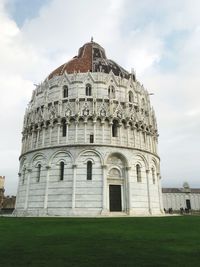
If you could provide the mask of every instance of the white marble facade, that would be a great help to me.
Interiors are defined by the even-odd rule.
[[[129,78],[116,76],[111,69],[108,74],[102,71],[90,72],[75,72],[70,74],[65,71],[62,75],[58,75],[48,78],[33,91],[32,98],[25,113],[22,142],[22,150],[20,158],[19,181],[16,204],[15,214],[19,216],[42,216],[49,215],[72,216],[95,216],[112,214],[113,211],[130,215],[147,215],[163,213],[162,195],[160,183],[160,161],[157,150],[158,133],[154,111],[150,104],[149,93],[131,74]],[[111,188],[115,184],[120,191],[111,199]],[[115,197],[118,202],[117,210],[111,208]]]
[[[189,183],[184,183],[182,188],[162,188],[163,200],[163,204],[166,211],[170,211],[168,210],[171,209],[175,212],[180,212],[181,208],[185,210],[186,209],[194,211],[200,211],[200,189],[198,188],[190,188],[188,184]]]

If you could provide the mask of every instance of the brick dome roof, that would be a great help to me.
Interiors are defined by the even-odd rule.
[[[124,69],[116,63],[114,61],[107,59],[104,48],[102,47],[98,44],[92,41],[85,44],[79,49],[78,54],[77,56],[76,56],[72,59],[59,67],[52,72],[48,77],[48,79],[50,79],[54,76],[58,76],[64,74],[62,73],[67,72],[68,74],[76,72],[101,72],[108,73],[112,70],[115,75],[117,76],[121,76],[126,78],[130,78],[130,73],[129,73]]]

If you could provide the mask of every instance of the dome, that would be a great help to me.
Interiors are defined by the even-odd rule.
[[[66,72],[69,74],[76,72],[82,72],[80,73],[89,72],[101,72],[108,73],[111,71],[117,76],[121,76],[127,78],[129,78],[131,74],[119,65],[112,60],[108,59],[107,60],[106,54],[104,48],[99,45],[99,44],[92,41],[85,44],[80,48],[79,47],[78,55],[69,61],[65,63],[53,71],[48,77],[50,79],[55,76],[59,76]]]

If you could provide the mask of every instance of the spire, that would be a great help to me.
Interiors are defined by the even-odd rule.
[[[91,42],[93,42],[93,36],[91,36]]]

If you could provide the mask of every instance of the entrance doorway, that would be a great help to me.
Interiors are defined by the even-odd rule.
[[[121,185],[109,185],[109,190],[110,206],[110,211],[122,211],[121,194]]]
[[[189,199],[186,199],[186,207],[189,211],[191,208],[191,203]]]

